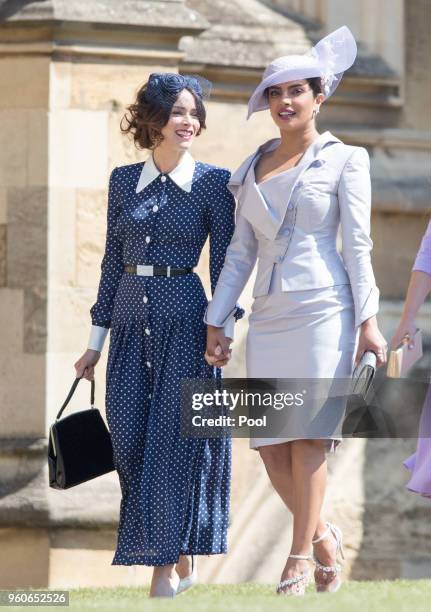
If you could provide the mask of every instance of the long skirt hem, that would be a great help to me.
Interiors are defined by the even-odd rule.
[[[111,563],[111,565],[117,565],[130,566],[135,565],[156,566],[160,566],[172,564],[177,564],[180,555],[208,556],[212,555],[225,554],[227,553],[227,546],[222,549],[217,551],[210,551],[199,549],[195,550],[181,551],[178,555],[164,558],[152,559],[144,556],[138,557],[138,556],[132,559],[123,559],[120,557],[115,557]]]

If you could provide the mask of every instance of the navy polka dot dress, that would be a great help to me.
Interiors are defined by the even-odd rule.
[[[230,177],[230,171],[196,161],[191,191],[187,193],[167,175],[160,175],[137,194],[136,188],[143,166],[143,162],[115,168],[111,175],[109,187],[107,236],[97,300],[90,311],[93,325],[111,328],[106,377],[106,414],[114,451],[114,461],[119,477],[122,495],[120,510],[117,545],[112,565],[163,565],[177,562],[180,554],[213,554],[226,552],[230,495],[231,439],[187,439],[180,436],[181,382],[183,378],[219,378],[222,372],[205,362],[206,327],[202,319],[208,302],[202,284],[196,273],[175,277],[146,277],[124,273],[125,264],[154,264],[187,267],[196,266],[205,241],[210,235],[210,275],[212,292],[215,287],[234,228],[235,201],[226,185]]]

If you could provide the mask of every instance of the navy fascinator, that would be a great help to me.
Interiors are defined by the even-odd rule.
[[[212,86],[211,82],[199,76],[187,76],[174,73],[151,73],[149,77],[145,91],[143,94],[145,101],[155,103],[159,106],[170,110],[175,102],[179,94],[183,89],[187,88],[191,90],[202,100],[206,100],[209,98]]]

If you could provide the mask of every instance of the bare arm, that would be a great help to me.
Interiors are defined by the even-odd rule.
[[[411,274],[406,297],[400,322],[391,343],[392,349],[399,345],[407,334],[410,339],[409,346],[413,347],[414,344],[412,340],[416,329],[416,317],[421,307],[431,290],[431,274],[420,270],[414,270]]]

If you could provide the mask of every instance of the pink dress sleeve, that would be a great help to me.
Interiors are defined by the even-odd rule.
[[[414,265],[411,271],[422,271],[427,273],[431,275],[431,219],[428,224],[427,229],[422,239],[420,247],[416,257]]]

